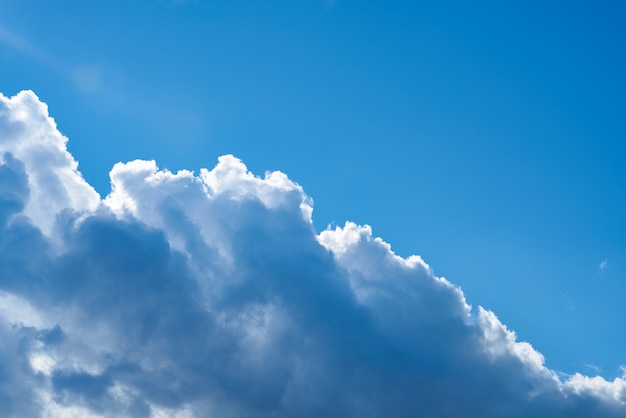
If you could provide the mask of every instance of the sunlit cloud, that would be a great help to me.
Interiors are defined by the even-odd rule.
[[[413,416],[462,417],[623,417],[626,412],[626,382],[578,373],[569,377],[546,367],[543,355],[521,340],[491,311],[469,304],[460,288],[440,276],[419,256],[401,257],[368,226],[349,222],[317,234],[313,225],[313,200],[283,172],[270,172],[261,177],[250,172],[242,161],[231,155],[221,156],[214,167],[197,172],[162,170],[155,161],[138,160],[114,165],[110,173],[112,192],[102,199],[84,179],[46,107],[31,91],[10,98],[0,97],[0,323],[2,383],[6,389],[0,408],[3,416],[88,417],[314,417]]]

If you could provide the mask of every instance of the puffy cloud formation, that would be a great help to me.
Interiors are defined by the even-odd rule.
[[[371,228],[351,223],[317,234],[311,222],[312,202],[300,187],[279,171],[256,177],[234,156],[222,156],[213,170],[171,172],[160,170],[152,160],[116,164],[111,171],[112,192],[103,199],[85,182],[44,104],[30,91],[11,98],[0,96],[0,379],[0,415],[4,417],[280,417],[626,417],[626,383],[622,378],[609,382],[600,377],[564,376],[545,368],[542,355],[514,336],[492,312],[468,306],[461,290],[434,273],[420,257],[397,257],[386,242],[372,236]]]

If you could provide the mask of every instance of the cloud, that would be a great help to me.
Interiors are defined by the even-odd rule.
[[[437,276],[420,257],[400,258],[369,227],[349,223],[317,234],[311,220],[312,200],[282,172],[267,173],[263,178],[252,175],[238,158],[223,155],[212,170],[168,172],[151,160],[116,164],[111,171],[112,192],[103,199],[85,182],[47,110],[31,91],[10,98],[0,97],[0,339],[0,388],[0,415],[10,417],[208,417],[359,417],[468,416],[491,417],[620,417],[625,415],[626,382],[620,377],[613,381],[577,374],[565,377],[545,367],[543,356],[499,321],[495,313],[468,305],[460,288]]]
[[[603,271],[604,270],[608,267],[608,260],[604,259],[598,266],[599,270]]]

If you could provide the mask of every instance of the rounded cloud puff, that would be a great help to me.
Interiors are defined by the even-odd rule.
[[[622,378],[612,382],[580,375],[566,377],[544,367],[543,356],[505,327],[493,312],[469,307],[461,290],[439,276],[419,257],[401,258],[368,227],[351,223],[317,234],[311,220],[312,200],[284,174],[276,171],[257,178],[234,156],[222,156],[213,170],[168,172],[159,169],[154,161],[118,162],[111,171],[112,192],[102,200],[81,176],[44,104],[30,91],[11,98],[0,96],[0,365],[0,415],[10,417],[213,417],[530,417],[625,417],[626,384]]]

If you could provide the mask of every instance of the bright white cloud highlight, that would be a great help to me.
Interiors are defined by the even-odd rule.
[[[99,205],[100,197],[90,185],[86,183],[77,169],[78,165],[66,148],[67,139],[56,128],[55,122],[48,116],[47,107],[32,92],[24,91],[11,99],[0,97],[0,155],[3,155],[6,163],[6,152],[23,164],[28,175],[28,189],[30,196],[23,212],[45,233],[49,235],[56,215],[66,209],[71,209],[80,211],[93,210]]]
[[[565,378],[544,366],[544,357],[498,320],[496,314],[479,307],[473,311],[459,288],[439,276],[419,257],[400,258],[368,227],[351,223],[316,234],[311,221],[312,201],[297,184],[278,171],[255,177],[238,158],[223,155],[212,170],[168,172],[151,160],[116,164],[111,171],[112,192],[103,199],[83,179],[45,105],[31,92],[23,92],[12,98],[0,97],[0,339],[0,388],[0,415],[8,417],[208,417],[383,417],[625,417],[626,382],[621,378],[612,381],[580,374]]]

